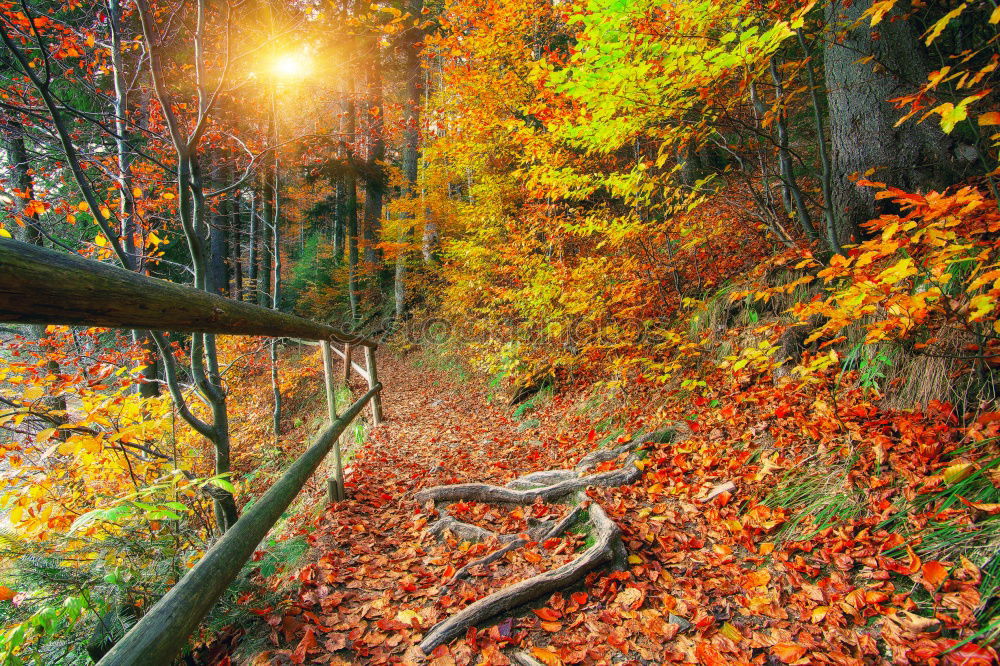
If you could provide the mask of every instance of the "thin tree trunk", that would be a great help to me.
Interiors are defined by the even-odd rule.
[[[347,91],[343,107],[342,150],[345,162],[347,166],[344,177],[345,197],[345,211],[348,246],[348,295],[352,321],[357,321],[358,317],[357,277],[359,254],[357,204],[357,181],[353,148],[356,130],[356,108],[351,91]]]
[[[406,91],[403,114],[404,122],[403,173],[405,181],[404,196],[414,199],[417,195],[419,147],[419,130],[421,99],[420,84],[422,77],[420,62],[419,44],[423,36],[418,27],[414,25],[409,28],[403,41],[405,82]],[[406,270],[408,255],[407,247],[413,242],[414,226],[411,214],[411,220],[402,233],[401,242],[403,248],[397,257],[394,284],[394,300],[396,321],[401,321],[406,315]],[[422,0],[410,0],[409,12],[412,17],[419,17],[423,4]]]
[[[821,172],[820,176],[825,225],[825,238],[830,252],[841,254],[842,250],[837,237],[837,226],[831,193],[831,168],[828,154],[823,121],[820,105],[818,88],[812,62],[812,55],[805,41],[802,28],[796,30],[797,39],[807,60],[805,67],[811,100]]]
[[[208,291],[207,208],[199,159],[199,144],[213,97],[208,94],[203,50],[208,12],[207,0],[198,0],[196,22],[193,33],[194,66],[198,105],[198,120],[189,136],[184,136],[165,78],[158,32],[148,0],[134,0],[141,22],[153,85],[176,156],[178,195],[178,214],[189,249],[196,288]],[[161,335],[153,334],[161,353],[167,385],[182,417],[197,431],[213,443],[215,454],[215,475],[228,475],[230,471],[230,439],[226,394],[221,381],[214,335],[195,333],[191,341],[191,374],[198,390],[208,403],[212,413],[211,425],[202,421],[187,408],[176,374],[172,369],[173,357]],[[221,488],[214,488],[214,511],[218,528],[223,533],[238,520],[238,511],[232,494]],[[227,9],[226,20],[232,19]]]
[[[775,86],[775,97],[776,109],[775,122],[778,138],[780,169],[787,198],[791,200],[801,228],[807,239],[811,242],[817,241],[818,237],[812,222],[801,191],[794,176],[789,149],[789,140],[785,117],[784,94],[781,76],[778,70],[776,56],[772,56],[769,65],[772,80]],[[790,204],[786,200],[786,207]]]
[[[41,246],[43,242],[39,217],[33,209],[31,213],[25,213],[26,203],[34,199],[34,181],[29,169],[29,164],[23,129],[16,121],[5,121],[1,127],[12,180],[12,184],[23,196],[14,195],[14,209],[21,218],[22,225],[17,238],[23,242]],[[39,340],[45,337],[45,325],[28,324],[27,327],[33,340]],[[46,399],[47,407],[56,410],[66,410],[66,401],[64,397]],[[60,373],[60,367],[57,361],[50,359],[46,363],[49,372],[56,375]]]
[[[233,284],[231,297],[237,300],[243,300],[243,263],[242,258],[243,254],[242,231],[242,199],[240,193],[236,191],[231,200],[231,210],[229,234],[232,253],[230,263]]]
[[[377,246],[380,237],[385,189],[385,178],[381,164],[385,156],[381,54],[378,36],[371,35],[367,50],[368,65],[366,73],[366,84],[365,125],[368,147],[364,182],[365,194],[363,237],[365,271],[368,277],[371,305],[375,305],[380,299],[381,253]]]
[[[256,191],[251,189],[248,204],[248,214],[249,218],[248,239],[247,278],[254,292],[252,294],[248,292],[246,300],[253,302],[256,298],[257,290],[258,269],[257,265],[258,261],[258,231],[259,225],[258,220]]]
[[[345,243],[345,208],[344,204],[345,196],[344,178],[340,177],[335,184],[334,205],[333,253],[335,265],[339,265],[343,264]]]

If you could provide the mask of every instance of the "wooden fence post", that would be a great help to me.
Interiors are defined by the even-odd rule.
[[[324,369],[324,380],[329,416],[331,423],[337,421],[335,371],[330,343],[324,339],[320,344]],[[339,435],[333,444],[334,462],[334,476],[327,480],[328,497],[331,502],[341,501],[345,499],[345,495],[341,446],[341,439]]]
[[[378,381],[375,357],[375,349],[365,346],[364,350],[368,376],[368,383],[370,389],[378,385]],[[379,426],[383,420],[381,397],[379,392],[374,395],[371,402],[371,406],[373,426]]]
[[[349,382],[351,369],[353,347],[350,343],[346,343],[344,349],[344,359],[343,380],[344,384],[349,386]]]

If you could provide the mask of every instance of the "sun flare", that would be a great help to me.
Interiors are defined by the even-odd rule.
[[[306,54],[299,52],[292,52],[282,54],[273,61],[271,69],[274,75],[280,78],[289,79],[296,79],[305,77],[309,72],[311,68],[311,64],[310,60]]]

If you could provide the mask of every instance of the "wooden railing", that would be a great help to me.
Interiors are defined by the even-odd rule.
[[[0,238],[0,322],[63,324],[154,330],[297,338],[319,341],[323,357],[325,389],[331,423],[258,501],[254,503],[177,584],[173,586],[99,662],[101,666],[127,666],[170,664],[185,646],[189,636],[236,577],[241,568],[331,450],[334,454],[334,476],[327,482],[331,500],[342,500],[345,494],[339,437],[366,405],[370,405],[373,426],[382,423],[381,391],[375,359],[376,342],[320,323],[149,277],[77,256]],[[344,380],[352,368],[368,383],[368,392],[337,416],[333,353],[344,359]],[[353,362],[352,348],[364,348],[365,367]],[[343,351],[334,345],[342,342]]]

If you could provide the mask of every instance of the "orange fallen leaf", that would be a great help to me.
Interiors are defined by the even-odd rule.
[[[0,586],[0,601],[8,601],[12,599],[16,594],[16,592],[9,588],[5,586]]]
[[[533,611],[541,620],[552,622],[561,618],[562,614],[556,610],[546,607],[538,609],[533,609]]]
[[[559,656],[554,652],[545,648],[533,647],[530,654],[547,666],[562,666],[563,662]]]
[[[804,656],[806,652],[806,648],[798,644],[789,642],[776,643],[772,648],[772,653],[784,663],[789,664],[796,662]]]
[[[935,561],[930,561],[923,564],[922,571],[924,580],[934,587],[939,587],[947,577],[948,573],[946,569],[941,562]]]
[[[540,622],[541,626],[543,630],[554,633],[560,631],[563,625],[559,622]]]

